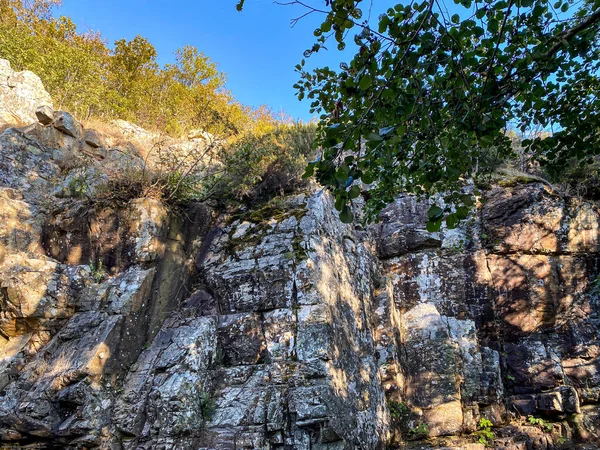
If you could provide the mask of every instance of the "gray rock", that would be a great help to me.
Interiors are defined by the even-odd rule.
[[[69,136],[76,138],[80,138],[82,135],[82,127],[76,119],[70,114],[66,112],[62,111],[58,111],[54,113],[53,123],[52,121],[53,127]]]
[[[50,106],[44,105],[36,109],[35,113],[38,120],[41,125],[47,125],[51,124],[54,119],[54,110]]]
[[[41,105],[52,105],[52,100],[49,94],[45,90],[40,78],[36,75],[29,71],[19,72],[13,71],[8,61],[0,59],[0,125],[17,126],[22,126],[37,122],[36,113],[37,108]]]
[[[83,137],[84,142],[93,148],[100,148],[104,147],[104,140],[101,134],[96,131],[91,129],[87,129],[84,134]]]
[[[547,414],[573,414],[580,413],[580,405],[578,396],[576,390],[571,387],[563,386],[550,392],[547,392],[537,395],[537,405],[540,412]]]

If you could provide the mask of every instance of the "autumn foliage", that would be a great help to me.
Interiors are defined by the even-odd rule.
[[[38,74],[53,97],[56,108],[68,110],[84,121],[90,117],[128,120],[148,129],[164,131],[174,136],[181,136],[196,128],[226,138],[266,128],[275,121],[272,116],[263,109],[256,111],[238,102],[225,88],[225,74],[219,71],[215,62],[194,47],[186,46],[176,51],[174,63],[162,66],[157,63],[157,51],[147,39],[139,35],[129,41],[123,39],[117,40],[111,48],[99,32],[92,31],[80,32],[69,17],[53,17],[51,10],[60,4],[60,0],[0,0],[0,58],[7,59],[16,70],[30,70]]]

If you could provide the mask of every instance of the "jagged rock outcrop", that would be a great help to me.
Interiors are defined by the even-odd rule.
[[[35,98],[30,109],[37,123],[0,134],[0,448],[141,449],[382,449],[388,447],[430,449],[481,450],[484,442],[498,450],[598,448],[600,441],[599,213],[595,205],[554,195],[538,183],[488,190],[468,221],[455,230],[426,231],[427,204],[404,195],[382,213],[381,223],[364,228],[339,222],[330,194],[314,187],[252,211],[220,214],[199,203],[179,212],[154,199],[140,198],[125,202],[94,202],[94,191],[113,173],[142,163],[138,153],[121,149],[111,137],[80,126],[74,117],[45,108],[35,118]],[[84,193],[77,181],[86,179]]]

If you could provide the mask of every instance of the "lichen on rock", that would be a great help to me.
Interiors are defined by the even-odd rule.
[[[330,194],[313,186],[254,208],[224,213],[198,202],[176,209],[154,197],[98,202],[93,197],[101,182],[126,167],[144,168],[140,154],[110,145],[111,137],[78,127],[76,119],[42,106],[43,92],[27,99],[25,116],[33,125],[8,129],[0,135],[0,447],[133,449],[368,449],[399,448],[481,450],[485,444],[506,449],[592,448],[600,444],[599,212],[594,204],[558,197],[536,182],[486,190],[485,201],[458,229],[427,232],[427,203],[403,194],[381,214],[381,223],[365,227],[341,223]],[[34,82],[31,75],[16,75],[0,60],[0,77],[15,83]],[[122,129],[144,141],[150,133],[122,122]],[[0,101],[17,101],[5,93],[0,79]]]

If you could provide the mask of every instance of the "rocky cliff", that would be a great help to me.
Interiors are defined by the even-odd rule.
[[[138,155],[92,130],[84,129],[70,114],[52,111],[46,94],[19,95],[19,116],[38,121],[27,127],[6,129],[0,136],[0,448],[147,449],[377,449],[387,448],[510,449],[600,448],[599,214],[595,205],[558,196],[537,183],[488,190],[470,219],[458,229],[426,232],[427,205],[405,195],[382,213],[381,222],[366,229],[340,223],[328,193],[315,187],[255,210],[225,215],[199,203],[176,211],[155,200],[142,198],[123,203],[95,202],[81,193],[75,180],[87,176],[86,189],[93,189],[107,174],[141,162]],[[2,77],[13,81],[10,89],[29,92],[18,83],[38,83],[32,74],[15,74],[1,61]],[[2,89],[0,105],[15,104]]]

